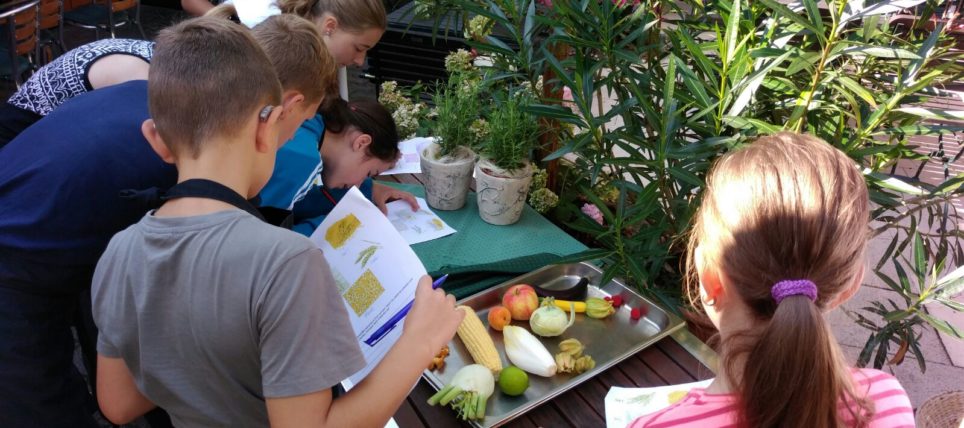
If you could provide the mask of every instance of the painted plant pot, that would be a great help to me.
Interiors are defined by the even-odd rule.
[[[476,166],[476,191],[480,217],[488,223],[495,225],[507,225],[516,223],[520,218],[525,205],[532,177],[531,165],[527,163],[524,167],[510,171],[499,168],[487,159],[481,159]]]
[[[454,155],[446,156],[440,159],[436,158],[440,147],[433,142],[420,151],[420,161],[423,175],[425,179],[425,188],[426,200],[430,207],[440,210],[457,210],[463,207],[471,184],[473,168],[477,155],[471,150],[464,147],[459,147]]]

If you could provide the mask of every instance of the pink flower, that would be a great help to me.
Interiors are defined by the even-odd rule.
[[[581,208],[581,212],[585,214],[591,218],[595,221],[600,225],[604,225],[604,218],[602,213],[596,205],[588,203],[585,203]]]

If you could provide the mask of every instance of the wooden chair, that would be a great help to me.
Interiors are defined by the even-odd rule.
[[[38,30],[39,41],[37,49],[37,59],[41,66],[66,51],[63,39],[63,14],[64,4],[63,0],[40,0],[39,5]],[[55,45],[60,50],[55,56],[52,51],[47,49]]]
[[[68,24],[95,30],[95,37],[99,39],[99,31],[103,30],[109,32],[111,38],[116,38],[115,28],[130,23],[136,25],[142,37],[146,40],[146,36],[140,22],[140,0],[99,0],[87,5],[69,11],[64,14],[64,20]],[[134,17],[130,16],[133,10]]]
[[[26,72],[36,68],[32,55],[36,53],[38,42],[38,8],[39,0],[32,0],[16,3],[4,10],[0,11],[0,22],[4,26],[3,36],[5,43],[0,48],[0,75],[10,76],[18,88],[22,82]]]

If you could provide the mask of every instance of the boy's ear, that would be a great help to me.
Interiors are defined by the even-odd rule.
[[[255,148],[260,153],[267,153],[277,151],[280,147],[278,139],[281,128],[279,121],[283,111],[283,106],[274,106],[271,112],[265,121],[258,120],[255,138]]]
[[[290,90],[284,92],[282,99],[282,104],[283,114],[290,114],[291,110],[297,105],[305,100],[305,98],[303,94],[295,90]]]
[[[723,298],[725,291],[719,274],[715,268],[708,266],[703,254],[701,246],[697,246],[694,252],[695,262],[701,290],[701,294],[706,300],[718,302]]]
[[[174,164],[177,158],[164,142],[162,138],[157,130],[153,119],[147,119],[142,124],[141,129],[142,133],[158,156],[165,162],[170,164]]]

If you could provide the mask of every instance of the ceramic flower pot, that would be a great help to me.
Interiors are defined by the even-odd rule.
[[[439,146],[433,142],[420,151],[420,161],[425,183],[426,200],[430,207],[440,210],[456,210],[463,207],[471,184],[473,168],[477,155],[471,150],[461,146],[455,154],[438,159]]]
[[[526,163],[524,167],[510,171],[501,169],[486,159],[481,159],[476,166],[476,186],[480,217],[488,223],[496,225],[509,225],[517,222],[521,216],[526,200],[532,178],[532,172],[530,164]]]

